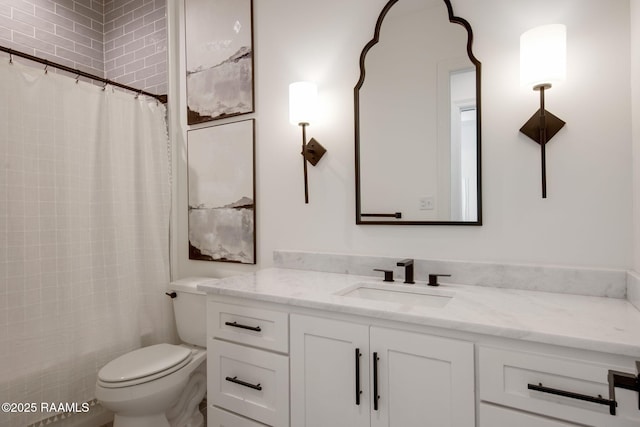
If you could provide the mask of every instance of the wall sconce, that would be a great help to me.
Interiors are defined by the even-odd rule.
[[[522,127],[520,131],[541,145],[542,198],[546,198],[546,143],[566,124],[562,120],[545,110],[545,90],[551,88],[552,84],[564,81],[566,74],[566,26],[559,24],[552,24],[534,28],[522,34],[520,41],[520,62],[521,84],[533,87],[533,90],[540,92],[540,108]]]
[[[289,96],[290,120],[291,124],[302,126],[302,151],[304,170],[305,203],[309,203],[308,191],[307,162],[315,166],[325,153],[326,149],[313,138],[307,143],[306,138],[306,127],[315,119],[317,94],[317,86],[311,82],[296,82],[289,85]]]

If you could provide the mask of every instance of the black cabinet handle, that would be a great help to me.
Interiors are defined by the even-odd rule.
[[[258,390],[262,390],[261,384],[259,383],[256,385],[237,379],[237,376],[231,377],[228,376],[224,379],[227,381],[247,387],[253,389]]]
[[[261,332],[261,330],[260,326],[256,326],[256,327],[239,324],[238,323],[234,321],[235,322],[225,322],[225,325],[238,328],[255,331],[257,332]]]
[[[360,397],[361,393],[360,386],[360,360],[361,354],[359,348],[355,348],[355,392],[356,400],[355,398],[356,405],[360,405]]]
[[[377,352],[373,352],[373,394],[374,410],[378,410],[378,401],[380,397],[378,394],[378,360],[379,360]]]
[[[614,400],[604,398],[600,395],[597,397],[590,396],[568,391],[545,387],[540,383],[538,385],[528,384],[528,389],[550,394],[557,395],[574,399],[595,403],[609,406],[611,415],[615,415],[616,413],[617,402]]]

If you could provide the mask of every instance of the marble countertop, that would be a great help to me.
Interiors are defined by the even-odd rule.
[[[626,299],[598,297],[465,285],[448,284],[445,277],[440,279],[441,286],[434,288],[421,283],[411,285],[414,289],[447,296],[454,295],[444,307],[430,307],[364,299],[339,295],[364,283],[377,287],[402,289],[402,282],[386,283],[376,277],[276,268],[269,268],[247,275],[225,278],[199,285],[197,289],[213,294],[230,296],[370,317],[468,332],[630,356],[640,358],[640,312]]]

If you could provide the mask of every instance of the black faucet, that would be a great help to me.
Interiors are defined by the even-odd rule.
[[[405,259],[397,262],[397,266],[405,267],[405,279],[404,283],[407,284],[414,284],[414,260],[412,259]]]

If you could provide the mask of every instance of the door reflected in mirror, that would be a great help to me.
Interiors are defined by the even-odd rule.
[[[356,220],[358,224],[454,224],[481,225],[480,168],[480,64],[471,53],[472,31],[466,20],[453,16],[449,0],[391,0],[380,13],[373,39],[363,50],[360,61],[361,77],[355,89],[357,200]]]

